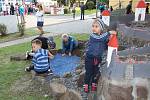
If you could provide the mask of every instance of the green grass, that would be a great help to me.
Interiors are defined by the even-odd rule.
[[[96,13],[96,10],[94,9],[92,10],[85,10],[85,15],[88,15]],[[76,13],[78,15],[80,15],[80,10],[77,10]]]
[[[40,34],[39,33],[37,29],[38,28],[30,28],[25,30],[25,35],[24,36],[20,36],[20,33],[19,32],[8,34],[5,36],[0,36],[0,43],[3,42],[9,41],[22,38],[28,37],[36,35]]]
[[[28,74],[24,72],[24,69],[27,65],[28,67],[30,63],[26,61],[10,61],[10,56],[14,55],[21,54],[25,53],[26,51],[31,49],[30,42],[26,42],[28,43],[25,43],[17,45],[1,48],[0,49],[0,100],[51,100],[50,98],[46,98],[40,95],[36,95],[36,93],[32,93],[31,95],[24,94],[18,95],[14,95],[10,90],[11,86],[18,80],[22,77]],[[88,35],[86,34],[77,34],[73,36],[80,40],[86,40],[88,39]],[[60,36],[57,36],[54,38],[57,45],[57,49],[59,49],[61,46],[61,41]]]
[[[96,13],[96,9],[92,9],[94,10],[85,10],[85,15],[88,15]],[[81,11],[80,12],[80,8],[76,8],[76,15],[80,15]],[[73,13],[69,14],[64,14],[66,15],[70,15],[71,17],[72,14]]]

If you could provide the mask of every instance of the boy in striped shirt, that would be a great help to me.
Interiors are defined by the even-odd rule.
[[[42,44],[42,42],[40,40],[36,39],[32,41],[32,50],[34,53],[32,60],[32,66],[26,68],[25,70],[28,71],[34,70],[35,72],[40,74],[45,73],[47,73],[49,69],[49,55],[50,55],[48,50],[44,49],[41,48]]]

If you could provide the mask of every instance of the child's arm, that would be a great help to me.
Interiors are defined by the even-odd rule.
[[[115,31],[109,31],[110,35],[109,40],[111,39],[113,35],[117,35],[117,32]]]
[[[70,53],[69,51],[70,55],[73,49],[74,41],[73,39],[72,39],[70,43]]]
[[[109,31],[110,34],[117,34],[117,32],[115,31]]]
[[[48,50],[48,54],[49,58],[53,59],[54,57]]]
[[[63,55],[65,53],[66,49],[64,44],[62,40],[62,47]]]

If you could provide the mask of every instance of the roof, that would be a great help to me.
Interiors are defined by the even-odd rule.
[[[138,2],[136,9],[137,8],[146,8],[146,6],[145,1],[141,0]]]
[[[104,10],[102,13],[102,16],[110,16],[110,12],[108,10]]]

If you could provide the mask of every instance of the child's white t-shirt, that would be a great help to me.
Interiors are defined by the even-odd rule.
[[[42,11],[37,11],[36,15],[37,17],[37,22],[44,22],[44,12]]]

